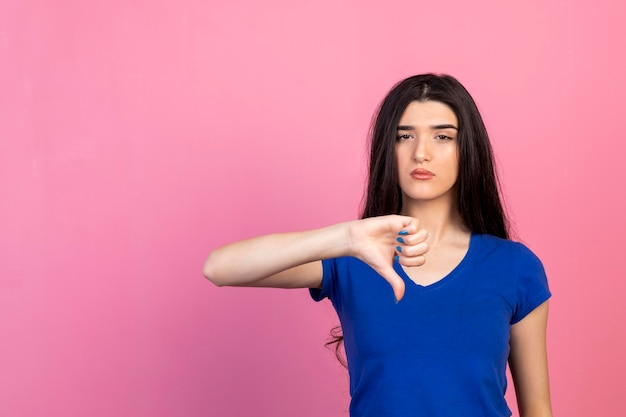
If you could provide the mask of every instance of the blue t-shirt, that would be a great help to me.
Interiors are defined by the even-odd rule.
[[[505,371],[509,353],[509,338],[511,325],[519,321],[551,296],[541,261],[523,244],[486,235],[471,235],[468,252],[456,268],[444,278],[431,285],[421,286],[413,282],[397,262],[393,266],[406,283],[405,297],[396,305],[390,285],[366,264],[356,258],[348,257],[324,260],[322,290],[312,289],[311,294],[316,301],[329,297],[337,312],[342,326],[350,379],[350,416],[355,417],[459,417],[509,417],[511,413],[504,398],[507,383]]]

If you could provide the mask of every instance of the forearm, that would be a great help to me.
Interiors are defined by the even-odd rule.
[[[307,231],[267,235],[233,243],[220,247],[211,253],[204,264],[203,273],[210,281],[219,286],[241,286],[252,285],[256,282],[288,269],[314,261],[348,255],[350,247],[349,234],[349,223],[341,223],[328,227]]]
[[[527,407],[519,407],[520,417],[553,417],[551,406],[549,398],[545,401],[543,401]]]

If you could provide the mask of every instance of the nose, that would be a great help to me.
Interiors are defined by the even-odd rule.
[[[422,162],[430,160],[430,148],[427,140],[423,138],[420,138],[415,141],[415,147],[413,155],[413,159],[417,162]]]

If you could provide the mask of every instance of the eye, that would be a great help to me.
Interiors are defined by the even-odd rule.
[[[396,139],[398,140],[396,141],[405,141],[413,138],[412,137],[410,134],[399,134],[401,135],[397,135]]]
[[[443,134],[440,134],[435,136],[435,139],[442,141],[447,141],[455,139],[451,137]]]

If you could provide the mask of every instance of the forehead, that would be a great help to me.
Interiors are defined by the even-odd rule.
[[[458,120],[453,110],[447,105],[438,101],[413,101],[405,109],[399,121],[399,125],[417,125],[450,124],[458,125]]]

